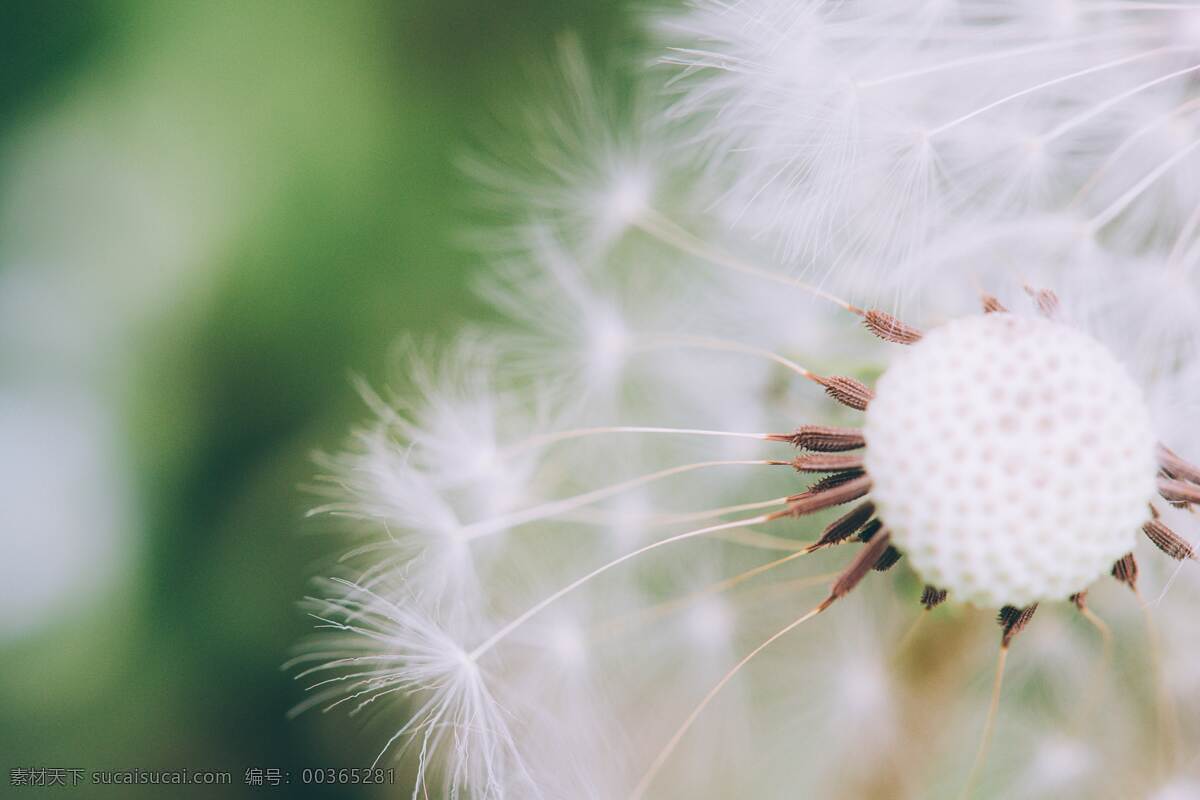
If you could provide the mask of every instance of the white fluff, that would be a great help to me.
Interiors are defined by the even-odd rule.
[[[1021,236],[1061,238],[1051,227],[1039,234],[1030,224],[1049,214],[1075,217],[1068,236],[1126,258],[1154,249],[1161,253],[1197,242],[1187,221],[1197,213],[1197,76],[1200,72],[1199,8],[1190,4],[906,0],[845,2],[770,0],[697,0],[692,11],[663,25],[676,47],[666,59],[682,67],[678,112],[705,125],[704,141],[726,170],[722,206],[737,226],[773,239],[782,258],[796,268],[868,290],[880,282],[904,288],[911,264],[924,262],[928,251],[965,236],[980,242],[1021,222]],[[968,268],[979,271],[990,258],[988,249],[980,249]],[[968,265],[959,260],[944,267],[957,272]]]

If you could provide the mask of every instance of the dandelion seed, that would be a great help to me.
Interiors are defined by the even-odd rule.
[[[420,614],[350,582],[338,580],[325,584],[331,594],[323,598],[311,598],[307,604],[320,626],[336,634],[314,639],[291,664],[314,664],[296,675],[311,682],[312,697],[295,711],[322,704],[327,711],[346,704],[355,713],[393,696],[416,697],[416,710],[410,720],[395,733],[376,757],[375,763],[386,757],[394,744],[404,736],[417,749],[418,791],[430,772],[444,772],[448,795],[454,796],[469,789],[475,797],[492,798],[505,796],[506,791],[524,783],[534,797],[538,789],[528,783],[528,777],[507,719],[499,709],[477,666],[469,660],[454,638]]]

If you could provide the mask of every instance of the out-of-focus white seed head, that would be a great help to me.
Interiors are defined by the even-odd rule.
[[[1200,51],[1200,9],[1192,8],[1179,8],[1170,24],[1176,39],[1181,46],[1186,47],[1190,46],[1192,52]]]
[[[593,197],[594,217],[601,232],[610,239],[622,233],[639,219],[650,205],[654,194],[653,175],[651,167],[635,162],[613,167],[609,180],[601,191],[597,191]]]
[[[727,645],[734,626],[736,616],[726,601],[717,596],[709,595],[694,603],[688,613],[685,623],[690,639],[702,648],[715,648]]]
[[[548,632],[547,641],[550,650],[563,667],[576,668],[586,663],[587,649],[585,636],[578,626],[570,622],[563,620],[554,625]]]
[[[1200,796],[1200,782],[1186,778],[1170,781],[1150,796],[1150,800],[1186,800]]]
[[[965,318],[937,327],[895,361],[880,380],[866,419],[866,467],[873,480],[872,496],[896,543],[927,582],[948,590],[957,599],[985,606],[1022,605],[1063,598],[1084,589],[1131,549],[1155,489],[1154,437],[1147,405],[1139,388],[1102,344],[1061,323],[1003,313]]]
[[[846,718],[862,722],[879,719],[882,714],[890,709],[894,690],[886,670],[886,665],[875,653],[844,659],[843,666],[836,683],[838,691],[838,706]]]
[[[1067,789],[1097,768],[1097,754],[1086,742],[1060,734],[1052,734],[1041,737],[1024,779],[1024,786],[1031,795]]]

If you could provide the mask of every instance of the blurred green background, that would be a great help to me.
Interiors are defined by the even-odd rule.
[[[380,726],[317,713],[285,719],[303,690],[280,666],[311,625],[294,604],[340,545],[326,520],[305,520],[312,450],[335,448],[353,421],[365,415],[347,377],[393,378],[387,353],[402,332],[439,337],[487,311],[468,292],[472,257],[453,243],[471,219],[470,187],[454,165],[459,154],[496,130],[496,115],[543,92],[526,68],[551,58],[558,33],[574,29],[593,52],[618,52],[632,41],[632,25],[620,4],[575,0],[410,0],[406,2],[54,2],[0,2],[0,593],[0,794],[43,796],[59,791],[9,788],[13,768],[229,770],[229,788],[83,787],[63,794],[91,797],[408,796],[402,785],[383,792],[298,785],[303,767],[366,767],[382,743]],[[245,787],[246,768],[290,770],[293,783],[278,789]]]

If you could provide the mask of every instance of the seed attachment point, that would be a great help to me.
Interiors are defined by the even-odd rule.
[[[1138,566],[1133,553],[1128,553],[1114,564],[1111,575],[1120,582],[1129,586],[1132,591],[1137,592]]]
[[[827,526],[822,535],[818,540],[808,547],[809,552],[820,548],[837,544],[849,538],[858,532],[871,518],[875,512],[875,506],[869,500],[860,504],[850,511]]]
[[[800,472],[813,472],[817,473],[840,472],[848,470],[861,470],[863,466],[863,457],[859,454],[817,454],[797,457],[792,462],[795,469]]]
[[[1169,528],[1160,519],[1154,519],[1143,524],[1143,531],[1147,537],[1161,551],[1173,559],[1179,561],[1196,558],[1195,549],[1189,542]]]
[[[1056,315],[1060,306],[1060,301],[1056,293],[1048,289],[1034,289],[1028,286],[1024,286],[1026,293],[1034,300],[1043,316],[1053,319]]]
[[[1014,637],[1026,627],[1036,611],[1039,604],[1035,603],[1024,608],[1019,608],[1012,606],[1005,606],[1000,610],[997,619],[1003,630],[1001,645],[1003,649],[1007,649]]]
[[[866,445],[862,430],[855,428],[809,425],[796,428],[788,439],[795,447],[815,452],[829,453],[860,449]]]
[[[873,391],[865,384],[853,378],[845,376],[831,376],[829,377],[818,377],[814,379],[823,386],[830,397],[848,407],[864,412],[874,396]]]
[[[985,314],[990,313],[1005,313],[1008,309],[994,296],[986,293],[981,296],[982,308]]]
[[[923,590],[921,598],[921,602],[926,610],[931,610],[944,602],[947,598],[948,594],[947,590],[937,588],[931,585],[926,585]]]
[[[864,325],[875,335],[882,340],[893,343],[908,345],[914,344],[922,338],[923,332],[902,322],[892,315],[876,310],[870,310],[863,313]]]
[[[855,558],[834,583],[831,589],[830,594],[818,607],[823,610],[855,588],[866,575],[870,573],[890,546],[890,535],[885,531],[875,537],[861,550],[857,554]]]
[[[1160,465],[1168,478],[1200,485],[1200,468],[1188,462],[1163,445],[1159,445],[1157,453]]]

